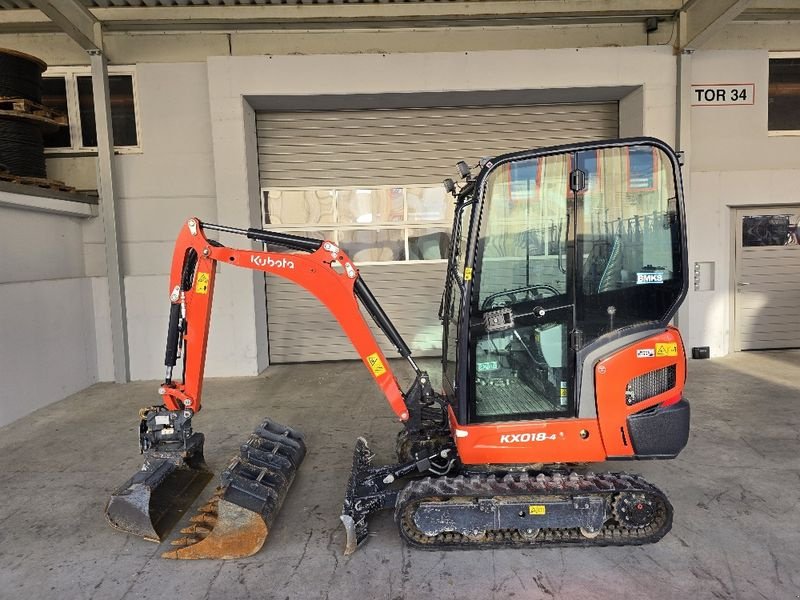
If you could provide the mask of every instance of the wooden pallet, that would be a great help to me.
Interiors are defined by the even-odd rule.
[[[61,112],[24,98],[0,97],[0,115],[27,118],[58,126],[66,126],[68,123],[67,116]]]
[[[33,177],[19,176],[6,172],[0,172],[0,181],[5,181],[54,190],[68,192],[75,192],[76,188],[68,185],[61,181]]]

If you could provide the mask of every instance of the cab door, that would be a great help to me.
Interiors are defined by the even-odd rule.
[[[487,177],[475,256],[469,315],[469,370],[472,374],[467,419],[469,423],[527,420],[574,416],[574,326],[575,320],[574,251],[575,195],[570,186],[571,153],[512,160],[496,167]]]

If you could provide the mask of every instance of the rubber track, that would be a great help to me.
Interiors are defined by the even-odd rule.
[[[672,507],[665,495],[656,487],[637,475],[617,473],[555,475],[540,473],[514,473],[500,478],[494,475],[477,475],[433,478],[429,477],[412,481],[401,492],[396,503],[395,518],[402,536],[411,546],[429,550],[461,548],[468,549],[515,547],[558,546],[578,546],[582,547],[640,545],[657,542],[671,529],[673,512]],[[547,496],[572,495],[600,496],[606,500],[607,521],[596,537],[588,538],[581,534],[579,529],[541,529],[533,538],[516,529],[488,531],[481,538],[467,537],[459,533],[441,533],[432,537],[417,530],[413,520],[414,509],[421,503],[454,500],[461,501],[480,498],[532,496],[531,504]],[[653,524],[637,529],[625,528],[617,522],[613,513],[613,503],[620,492],[644,493],[651,497],[657,508],[657,516]]]

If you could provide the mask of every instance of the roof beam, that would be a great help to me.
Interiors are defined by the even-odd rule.
[[[56,25],[85,50],[102,50],[102,33],[101,24],[89,10],[77,0],[31,0],[32,4],[46,15]]]
[[[582,23],[644,20],[649,17],[669,19],[681,8],[682,0],[651,0],[645,3],[638,0],[605,0],[601,5],[592,0],[497,0],[490,2],[375,2],[308,4],[299,2],[292,4],[239,5],[135,6],[113,6],[84,9],[78,0],[65,0],[75,3],[109,29],[121,31],[149,26],[155,27],[176,26],[201,29],[209,25],[256,26],[262,24],[292,22],[327,22],[383,20],[414,20],[505,19],[511,24],[520,19],[527,19],[545,25],[555,22]],[[0,23],[33,26],[37,21],[36,16],[23,9],[0,12]],[[56,4],[59,0],[34,0],[36,6]]]
[[[695,50],[703,45],[744,11],[751,4],[753,0],[688,0],[681,9],[685,22],[685,39],[681,39],[680,50]]]

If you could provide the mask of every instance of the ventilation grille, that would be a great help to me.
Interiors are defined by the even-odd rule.
[[[630,381],[626,388],[626,401],[629,406],[648,399],[663,393],[675,387],[676,383],[676,365],[671,365],[664,368],[655,370],[635,378]]]

